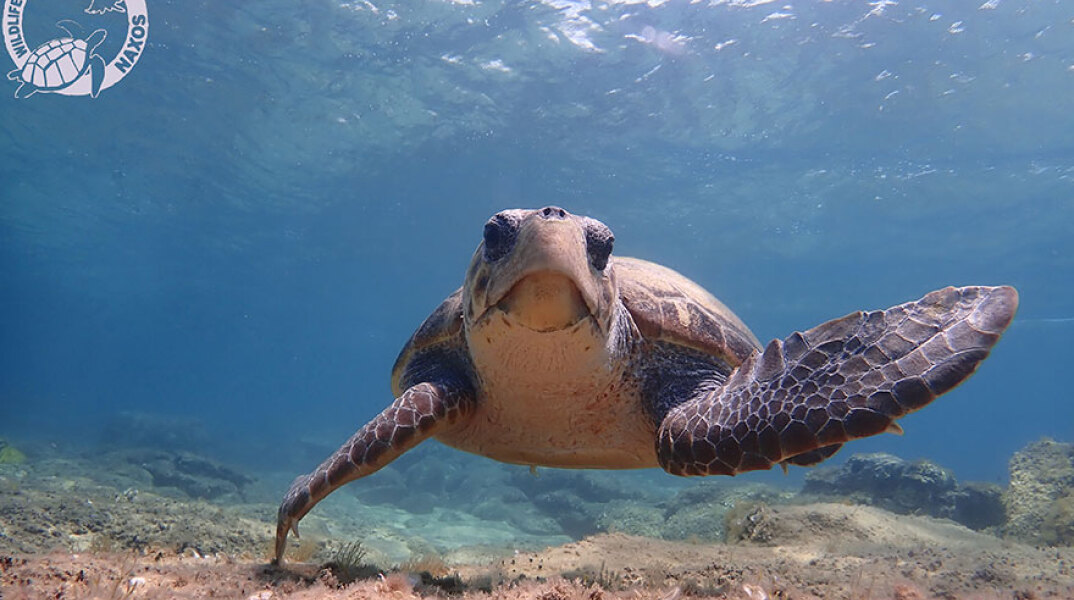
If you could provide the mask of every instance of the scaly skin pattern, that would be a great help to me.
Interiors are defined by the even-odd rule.
[[[658,432],[658,459],[665,470],[677,475],[727,475],[768,468],[777,463],[810,464],[831,455],[841,443],[891,430],[895,419],[923,407],[970,376],[1012,320],[1018,303],[1017,291],[1009,287],[968,287],[937,290],[916,301],[881,311],[858,312],[769,344],[763,352],[752,354],[722,387],[709,390],[669,411]]]
[[[342,485],[375,472],[443,427],[451,425],[472,412],[473,399],[471,394],[433,383],[421,383],[411,387],[375,418],[360,429],[332,455],[311,473],[295,478],[279,508],[274,562],[280,564],[285,550],[287,534],[290,529],[298,536],[297,523],[316,503]]]

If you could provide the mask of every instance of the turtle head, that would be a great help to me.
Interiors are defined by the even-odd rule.
[[[473,256],[463,289],[464,318],[468,328],[487,320],[502,317],[505,323],[540,332],[560,331],[571,327],[590,317],[605,335],[609,332],[618,292],[609,264],[614,237],[609,228],[595,219],[573,215],[558,207],[550,206],[534,210],[507,210],[496,214],[485,223],[483,240]]]

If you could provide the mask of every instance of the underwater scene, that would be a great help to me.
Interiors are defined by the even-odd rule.
[[[1074,3],[1067,0],[455,0],[403,1],[3,0],[0,93],[0,599],[414,599],[428,597],[569,600],[717,598],[739,600],[1074,599],[1074,142]]]

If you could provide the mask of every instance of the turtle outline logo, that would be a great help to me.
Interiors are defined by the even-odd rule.
[[[16,68],[7,73],[7,79],[19,84],[14,93],[14,98],[27,98],[39,92],[73,96],[89,96],[96,99],[100,92],[116,84],[131,71],[145,50],[149,24],[145,0],[90,0],[90,5],[83,10],[84,14],[97,16],[112,12],[125,14],[127,22],[126,38],[120,51],[109,61],[96,52],[107,37],[108,31],[98,28],[88,32],[77,22],[68,18],[57,21],[56,26],[67,34],[44,42],[31,49],[23,32],[23,17],[31,0],[4,0],[2,30],[6,49]]]

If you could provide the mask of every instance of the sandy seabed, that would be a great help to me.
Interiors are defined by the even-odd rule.
[[[730,542],[676,541],[604,532],[573,542],[559,530],[522,539],[497,520],[482,520],[449,506],[416,515],[394,505],[375,505],[342,491],[303,520],[303,540],[290,539],[288,561],[281,568],[269,565],[279,481],[250,482],[244,496],[225,502],[205,502],[152,484],[142,471],[147,459],[141,454],[76,458],[58,456],[0,469],[0,600],[114,600],[223,598],[243,600],[312,599],[370,599],[403,600],[422,597],[557,600],[678,600],[685,597],[755,600],[1074,599],[1074,548],[1036,547],[1007,540],[942,519],[894,514],[876,507],[833,502],[747,503],[725,532]],[[341,540],[360,540],[367,553],[358,567],[339,568]],[[504,504],[504,510],[526,511],[526,504]],[[550,474],[541,485],[560,485],[563,481]],[[471,473],[485,483],[496,473]],[[479,462],[468,469],[492,469]],[[429,467],[424,459],[413,468]]]
[[[430,571],[388,570],[343,585],[333,570],[314,563],[287,563],[282,569],[251,558],[235,558],[223,553],[203,557],[189,549],[180,555],[172,551],[54,553],[0,556],[0,596],[3,600],[56,598],[61,599],[225,598],[248,599],[406,599],[429,596],[471,598],[562,600],[717,598],[738,599],[1003,599],[1074,598],[1074,549],[1032,548],[975,532],[950,522],[923,517],[897,516],[875,508],[834,504],[769,507],[755,515],[752,530],[764,543],[723,544],[674,542],[617,534],[603,534],[537,552],[500,553],[465,549],[448,555]]]

